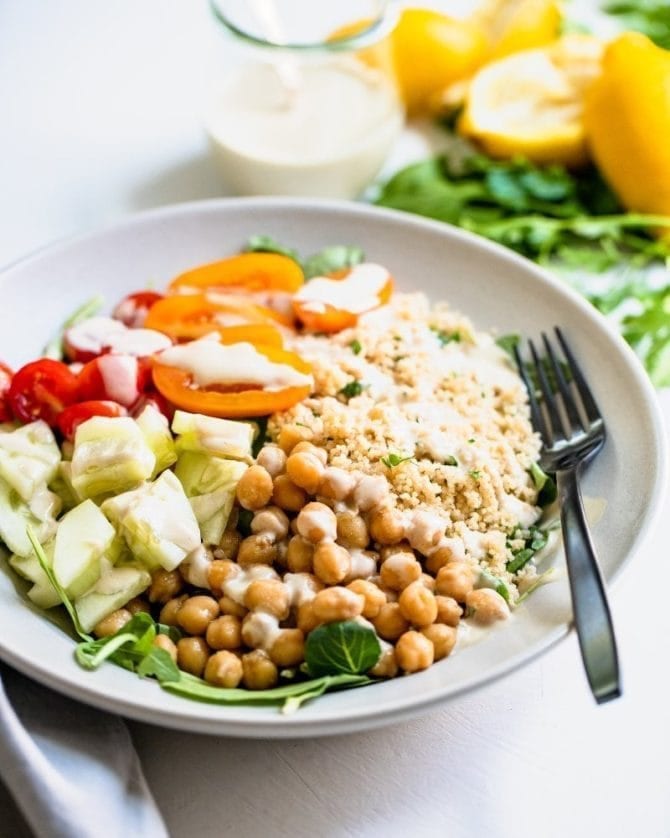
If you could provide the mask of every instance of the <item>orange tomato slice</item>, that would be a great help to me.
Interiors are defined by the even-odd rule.
[[[163,364],[156,359],[153,369],[153,378],[156,388],[169,402],[181,409],[220,418],[240,418],[262,416],[287,409],[309,396],[311,387],[307,386],[291,387],[275,391],[268,391],[243,381],[233,385],[229,384],[205,389],[195,387],[189,374],[183,370]],[[286,364],[305,374],[311,373],[311,366],[296,354],[273,346],[257,345],[256,349],[274,363]]]
[[[280,346],[282,342],[281,334],[273,324],[280,322],[285,325],[288,321],[274,311],[236,297],[224,302],[215,302],[200,294],[169,296],[154,304],[147,315],[145,327],[159,331],[167,335],[175,341],[194,340],[213,332],[218,332],[223,342],[229,343],[243,341]]]
[[[317,332],[334,333],[356,325],[358,318],[363,312],[356,313],[325,303],[322,311],[313,311],[308,300],[294,299],[293,307],[296,316],[306,329]],[[389,275],[388,279],[378,292],[376,305],[365,310],[370,311],[387,303],[391,298],[393,291],[393,278]],[[345,272],[339,271],[330,275],[329,279],[343,280],[350,276],[351,270]]]
[[[255,292],[268,290],[294,292],[304,284],[304,275],[300,266],[292,258],[274,253],[244,253],[233,257],[200,266],[179,275],[169,284],[168,290],[173,293],[186,288],[201,289],[224,289]]]

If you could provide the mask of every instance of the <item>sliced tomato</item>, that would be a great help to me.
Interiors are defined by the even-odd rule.
[[[159,391],[152,387],[150,387],[142,394],[136,403],[132,406],[131,415],[136,419],[148,405],[152,406],[166,417],[169,423],[171,423],[175,410],[174,405],[169,402]]]
[[[288,408],[307,397],[311,390],[310,386],[290,387],[275,391],[268,391],[243,382],[237,385],[228,385],[203,389],[194,386],[191,376],[185,371],[162,363],[156,359],[153,370],[154,385],[166,399],[177,407],[189,411],[224,418],[240,418],[267,415]],[[277,347],[267,346],[256,346],[257,350],[274,363],[286,364],[305,374],[311,373],[311,366],[296,354]]]
[[[63,337],[63,348],[67,359],[73,362],[86,363],[101,354],[105,347],[109,345],[114,335],[126,332],[126,327],[120,321],[104,316],[96,316],[87,319],[67,329]]]
[[[15,418],[27,423],[41,419],[54,428],[62,410],[72,404],[77,399],[77,378],[63,362],[43,358],[25,365],[14,375],[7,395],[7,399]]]
[[[7,397],[11,384],[13,376],[13,372],[10,367],[0,361],[0,422],[6,422],[12,420],[12,414]]]
[[[76,428],[82,423],[95,416],[114,417],[127,416],[127,410],[118,403],[111,401],[86,401],[66,407],[60,414],[57,421],[57,426],[65,438],[69,440],[74,440]]]
[[[278,253],[246,253],[197,267],[178,276],[168,285],[168,290],[173,293],[185,289],[209,289],[234,290],[246,292],[268,291],[266,290],[294,292],[304,284],[304,275],[301,267],[292,259]]]
[[[147,314],[154,304],[163,298],[164,295],[153,291],[143,291],[130,294],[123,298],[113,311],[113,318],[120,321],[130,328],[140,328],[144,326]]]
[[[135,404],[151,380],[151,363],[149,359],[139,359],[133,356],[126,355],[104,354],[86,364],[77,378],[77,401],[113,401],[128,408]]]
[[[272,324],[282,322],[282,316],[270,309],[250,303],[248,299],[235,297],[213,300],[204,294],[169,296],[154,305],[147,316],[146,327],[161,332],[176,341],[196,339],[217,331],[223,339],[227,335],[231,338],[228,342],[246,340],[250,342],[282,346],[282,336]]]
[[[355,326],[360,315],[386,304],[391,298],[393,291],[393,279],[387,271],[387,278],[381,284],[370,305],[362,311],[353,312],[335,303],[331,304],[323,300],[321,295],[310,298],[310,289],[313,283],[316,290],[319,279],[314,280],[306,286],[304,290],[294,298],[293,304],[294,312],[298,320],[310,331],[332,333]],[[356,288],[355,271],[367,266],[360,265],[346,271],[342,271],[320,279],[333,282],[347,281],[351,282],[351,293],[356,296]],[[333,294],[334,300],[337,295]]]

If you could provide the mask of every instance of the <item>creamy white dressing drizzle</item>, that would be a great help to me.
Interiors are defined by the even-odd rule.
[[[160,354],[161,363],[180,369],[189,374],[197,386],[205,388],[215,385],[233,384],[242,382],[255,385],[269,392],[282,390],[291,387],[311,387],[313,383],[312,376],[301,372],[286,364],[272,362],[256,349],[251,343],[243,342],[228,345],[224,345],[208,337],[170,348]]]
[[[341,279],[333,279],[325,277],[316,277],[301,287],[294,297],[295,301],[300,303],[303,309],[316,313],[325,313],[327,305],[354,314],[360,314],[378,306],[380,293],[390,278],[388,270],[382,266],[374,263],[362,263],[351,268],[349,274]]]
[[[128,355],[117,355],[110,354],[101,356],[98,360],[98,368],[103,380],[105,392],[110,399],[128,407],[134,404],[139,397],[138,380],[138,363],[135,357]]]

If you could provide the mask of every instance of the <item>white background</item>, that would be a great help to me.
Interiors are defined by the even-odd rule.
[[[261,742],[213,739],[134,724],[130,725],[149,780],[173,836],[367,836],[492,836],[496,838],[670,836],[670,750],[668,550],[663,530],[656,530],[611,594],[624,672],[625,697],[598,709],[588,693],[574,636],[519,673],[414,721],[371,733],[309,741]],[[216,31],[202,0],[20,0],[0,0],[0,265],[58,237],[94,228],[129,212],[166,203],[226,194],[208,158],[200,118],[207,88],[235,55]],[[426,144],[420,135],[407,133],[396,151],[392,164],[423,154]],[[664,397],[666,416],[670,417],[670,399]]]

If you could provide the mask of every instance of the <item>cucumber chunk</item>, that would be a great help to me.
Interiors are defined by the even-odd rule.
[[[16,490],[0,478],[0,540],[4,542],[11,552],[24,557],[33,555],[32,547],[26,533],[26,527],[31,526],[41,543],[48,541],[55,534],[56,528],[55,514],[58,512],[60,505],[55,495],[44,488],[38,492],[31,505],[22,500]]]
[[[18,494],[24,500],[29,501],[36,491],[54,478],[61,458],[60,451],[52,431],[46,423],[40,420],[9,431],[0,431],[0,475]]]
[[[174,415],[172,423],[173,432],[180,435],[177,444],[177,452],[192,451],[204,453],[219,457],[234,459],[252,463],[251,449],[256,427],[250,423],[211,417],[177,410]]]
[[[66,514],[59,523],[56,534],[53,564],[53,570],[57,580],[72,598],[77,598],[93,587],[100,575],[100,559],[110,548],[116,535],[115,531],[105,516],[91,500],[86,500]]]
[[[94,588],[85,595],[75,600],[74,604],[79,620],[84,631],[90,632],[98,622],[116,610],[122,607],[145,590],[151,583],[150,574],[143,568],[136,564],[108,568],[100,577]]]
[[[133,555],[150,569],[160,566],[167,570],[176,568],[186,555],[200,545],[200,533],[197,521],[181,484],[173,472],[168,470],[163,472],[155,481],[107,500],[102,505],[102,511],[117,527],[125,539]]]
[[[156,461],[152,475],[152,479],[169,467],[177,460],[177,455],[174,440],[166,417],[152,405],[147,405],[141,413],[135,420],[141,431],[147,444],[154,454]]]
[[[93,417],[77,427],[75,438],[75,445],[72,460],[72,484],[76,493],[83,498],[94,498],[109,494],[123,492],[150,478],[154,470],[156,459],[136,422],[131,417]]]

